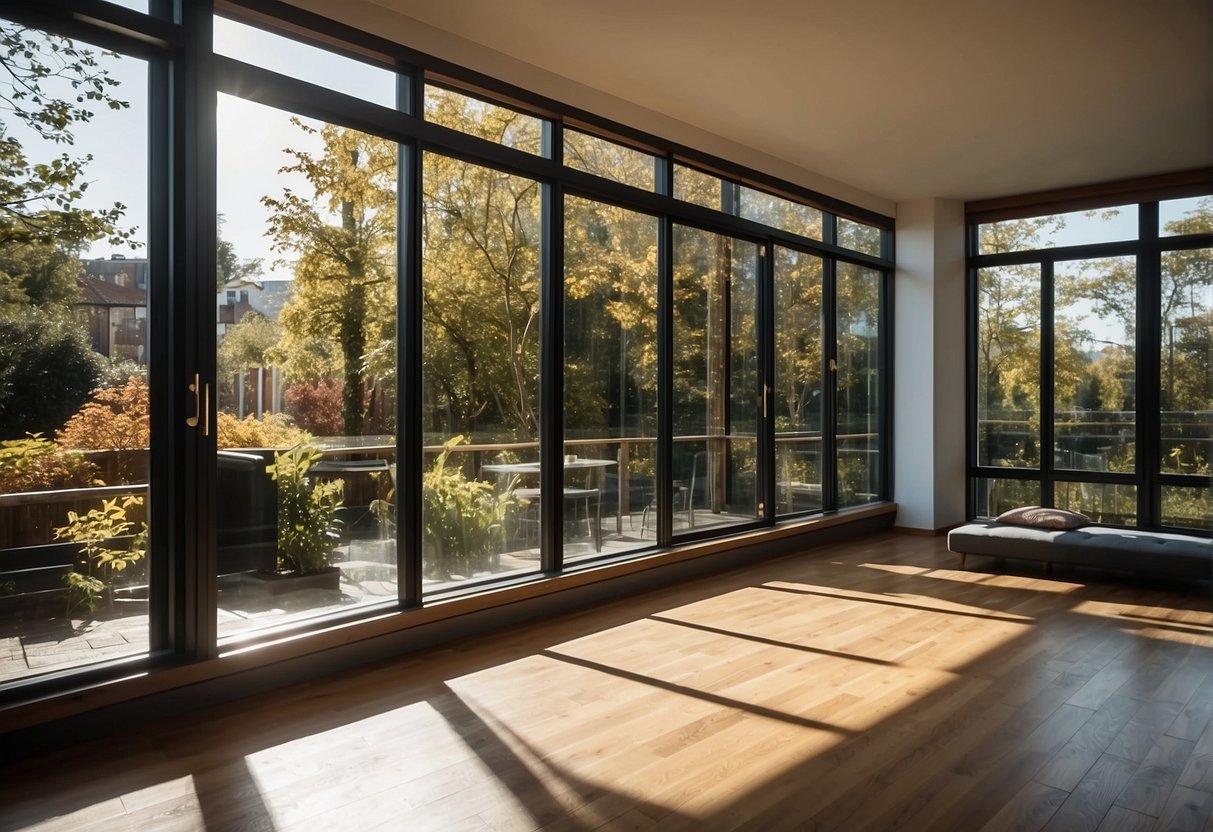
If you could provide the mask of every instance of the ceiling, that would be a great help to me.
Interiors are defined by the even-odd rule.
[[[406,17],[599,91],[894,202],[931,197],[967,200],[1064,187],[1206,166],[1213,164],[1213,3],[1204,0],[836,0],[471,0],[371,0],[365,3],[395,37]]]

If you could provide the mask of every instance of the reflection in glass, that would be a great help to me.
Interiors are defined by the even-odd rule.
[[[1039,481],[995,478],[978,478],[973,480],[974,494],[974,516],[979,519],[992,519],[1010,509],[1041,504],[1041,489]]]
[[[1132,485],[1101,483],[1081,483],[1057,481],[1054,485],[1054,503],[1056,507],[1085,514],[1095,523],[1133,526],[1137,521],[1137,487]]]
[[[572,168],[646,190],[654,190],[656,158],[647,153],[566,127],[564,133],[564,164]]]
[[[819,209],[813,208],[791,200],[741,185],[738,189],[739,216],[796,234],[814,239],[821,239],[823,215]]]
[[[758,384],[756,319],[757,301],[758,247],[752,243],[677,225],[674,229],[673,427],[673,487],[670,494],[676,531],[752,522],[757,516],[757,456]]]
[[[394,498],[396,303],[396,143],[350,129],[298,118],[286,112],[221,95],[217,122],[219,164],[218,301],[216,405],[219,625],[221,637],[352,606],[395,601],[397,570]],[[268,264],[272,255],[282,259],[274,273]]]
[[[565,453],[576,458],[565,465],[565,561],[605,551],[630,551],[654,542],[655,456],[657,377],[656,354],[657,298],[657,218],[569,195],[565,202],[565,363],[564,396]]]
[[[978,272],[978,293],[977,376],[978,464],[1003,467],[1039,467],[1040,436],[1040,288],[1039,265],[982,268]]]
[[[1184,487],[1164,485],[1162,489],[1162,524],[1174,527],[1209,530],[1213,529],[1213,490],[1206,486],[1194,487]]]
[[[1201,196],[1159,202],[1159,236],[1172,236],[1201,233],[1213,233],[1213,196]]]
[[[883,486],[880,480],[880,447],[879,422],[881,381],[879,377],[878,356],[880,320],[881,275],[878,271],[840,262],[837,267],[837,391],[838,499],[840,508],[878,500]]]
[[[151,272],[148,245],[148,63],[112,54],[90,45],[0,20],[0,33],[22,45],[8,54],[0,81],[0,98],[9,105],[3,119],[4,208],[0,219],[0,547],[0,683],[148,652],[150,577],[163,564],[152,561],[147,509],[150,441],[148,291],[165,277]],[[114,82],[98,84],[100,101],[78,98],[86,74]]]
[[[538,568],[539,488],[540,190],[537,182],[428,152],[423,159],[424,238],[422,276],[423,309],[422,408],[425,469],[423,475],[423,575],[426,592],[498,573]]]
[[[537,155],[543,154],[542,135],[543,119],[432,84],[426,84],[424,94],[424,117],[428,121],[522,151]]]
[[[881,256],[881,229],[842,217],[838,217],[836,233],[837,245],[877,257]]]
[[[1120,241],[1136,240],[1138,236],[1138,206],[1134,204],[1108,208],[979,224],[978,254],[991,254]]]
[[[1136,350],[1135,346],[1137,278],[1135,258],[1122,257],[1057,263],[1054,281],[1054,464],[1058,469],[1132,472],[1135,467],[1136,405]]]
[[[774,258],[775,312],[775,384],[773,394],[776,452],[776,514],[787,514],[820,509],[822,505],[822,438],[823,416],[822,297],[823,271],[820,257],[776,246]]]
[[[1213,248],[1198,248],[1162,253],[1161,381],[1160,416],[1161,421],[1160,470],[1169,473],[1210,476],[1210,438],[1213,434]]]
[[[213,40],[216,53],[385,107],[395,107],[397,94],[397,74],[389,68],[370,64],[255,27],[215,15]]]

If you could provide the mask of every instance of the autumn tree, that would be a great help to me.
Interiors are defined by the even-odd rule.
[[[315,381],[332,368],[343,376],[343,430],[348,435],[362,435],[371,390],[376,382],[366,365],[368,351],[385,331],[395,332],[396,144],[340,126],[326,125],[317,130],[293,118],[293,122],[302,132],[319,135],[324,147],[318,154],[289,148],[284,152],[294,160],[279,172],[304,175],[313,192],[305,195],[287,188],[279,197],[265,196],[262,201],[271,212],[268,231],[275,251],[294,261],[295,289],[280,318],[284,333],[275,359],[297,378]]]

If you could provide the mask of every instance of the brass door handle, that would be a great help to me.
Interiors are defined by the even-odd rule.
[[[189,384],[187,390],[193,395],[194,403],[194,415],[186,418],[186,426],[196,429],[201,424],[203,436],[209,436],[209,384],[201,385],[199,373],[195,373],[193,383]]]

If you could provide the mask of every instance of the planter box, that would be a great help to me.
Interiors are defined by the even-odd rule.
[[[306,574],[282,573],[267,571],[258,571],[247,573],[247,579],[260,590],[271,596],[275,596],[307,590],[328,592],[339,595],[341,571],[339,567],[331,566],[318,572]]]

